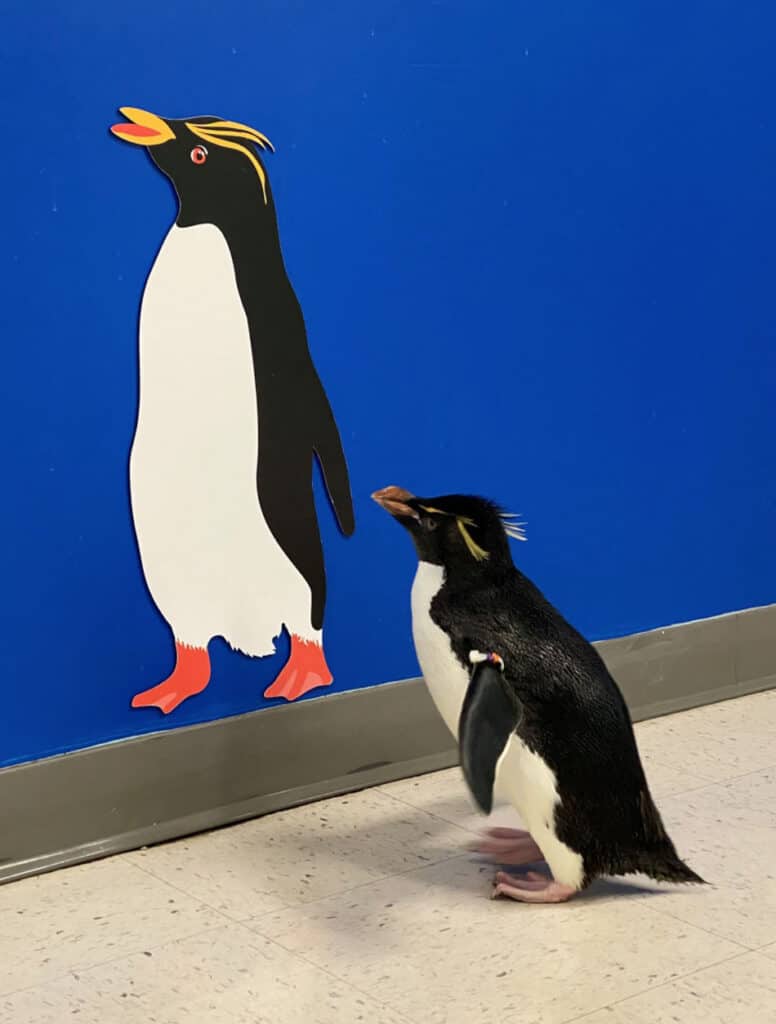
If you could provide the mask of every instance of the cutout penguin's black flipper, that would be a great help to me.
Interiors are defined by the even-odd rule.
[[[459,742],[460,760],[465,780],[479,808],[486,814],[491,813],[497,763],[521,717],[519,698],[508,689],[500,661],[483,660],[474,664],[459,720]]]
[[[339,431],[327,397],[321,388],[321,411],[318,418],[317,431],[314,447],[328,493],[339,527],[345,536],[351,536],[355,529],[354,511],[347,464]]]

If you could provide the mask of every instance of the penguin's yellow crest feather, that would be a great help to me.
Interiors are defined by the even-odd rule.
[[[482,561],[489,558],[489,552],[476,543],[470,533],[468,527],[476,526],[476,523],[468,517],[456,516],[452,513],[447,512],[428,506],[419,506],[423,511],[429,514],[441,515],[455,518],[457,527],[470,554],[478,561]]]
[[[482,561],[489,558],[489,553],[474,541],[468,529],[469,526],[475,526],[474,522],[470,519],[462,517],[456,517],[456,521],[458,529],[471,555],[478,561]]]

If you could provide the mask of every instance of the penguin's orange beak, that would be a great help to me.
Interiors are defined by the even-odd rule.
[[[389,486],[373,493],[372,497],[375,502],[392,515],[417,519],[419,514],[406,503],[415,496],[410,492],[397,486]]]
[[[110,130],[115,135],[125,141],[144,146],[150,146],[159,145],[175,138],[175,134],[166,122],[161,118],[149,112],[129,107],[122,107],[119,112],[126,118],[127,122],[113,125]]]

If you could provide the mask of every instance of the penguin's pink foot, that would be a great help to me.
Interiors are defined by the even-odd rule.
[[[496,863],[516,866],[544,861],[544,857],[540,849],[527,831],[507,828],[492,828],[483,833],[482,838],[472,845],[472,850]]]
[[[203,691],[209,683],[211,671],[209,655],[206,648],[192,648],[176,642],[176,665],[171,675],[161,683],[154,687],[135,695],[131,703],[133,708],[148,707],[156,707],[165,714],[169,714],[185,700]]]
[[[515,876],[502,872],[498,872],[495,879],[492,897],[494,899],[504,896],[520,902],[531,903],[563,903],[573,897],[578,890],[535,872],[529,872],[522,876]]]
[[[334,680],[328,667],[322,647],[316,643],[291,634],[291,651],[288,661],[276,679],[264,692],[265,698],[282,698],[288,701],[294,701],[312,689],[328,686]]]

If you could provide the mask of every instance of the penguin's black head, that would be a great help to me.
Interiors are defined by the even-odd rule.
[[[267,208],[271,200],[266,171],[259,156],[259,150],[273,150],[270,142],[263,134],[248,126],[214,117],[194,117],[186,119],[164,119],[146,111],[125,107],[120,111],[128,121],[111,126],[112,133],[123,140],[146,147],[153,162],[171,180],[180,199],[186,225],[221,220],[218,214],[230,210],[246,212],[252,209]]]
[[[409,531],[420,560],[443,566],[449,571],[493,570],[512,564],[507,538],[525,539],[520,525],[491,501],[480,497],[461,495],[451,495],[433,498],[420,498],[401,488],[392,486],[376,492],[371,497]]]

